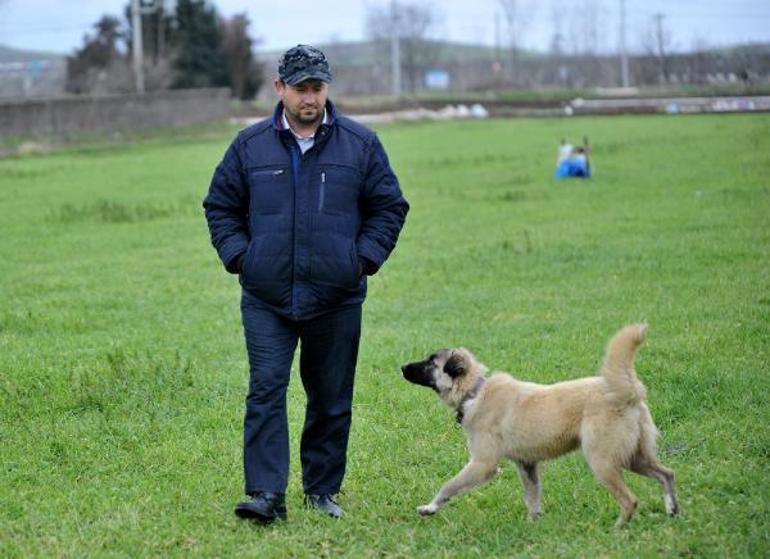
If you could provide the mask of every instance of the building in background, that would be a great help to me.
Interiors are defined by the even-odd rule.
[[[54,54],[18,50],[0,46],[0,98],[52,97],[63,94],[66,77],[66,57]]]

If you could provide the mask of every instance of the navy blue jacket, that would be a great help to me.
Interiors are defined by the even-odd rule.
[[[228,272],[239,272],[242,286],[269,308],[293,320],[303,320],[341,306],[363,302],[366,292],[366,275],[374,274],[389,256],[395,245],[409,208],[379,140],[371,130],[343,116],[337,115],[333,104],[327,100],[327,122],[317,129],[314,146],[302,154],[291,131],[281,127],[282,103],[278,104],[273,116],[240,131],[214,172],[208,193],[203,202],[213,244]]]

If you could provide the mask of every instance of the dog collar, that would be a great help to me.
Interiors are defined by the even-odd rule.
[[[456,415],[456,419],[458,424],[462,424],[464,417],[464,413],[463,409],[465,404],[476,397],[480,391],[485,382],[485,376],[479,376],[471,390],[466,393],[461,400],[458,405]]]

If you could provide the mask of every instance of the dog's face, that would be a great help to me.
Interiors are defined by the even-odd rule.
[[[403,377],[410,382],[431,388],[440,394],[450,390],[456,381],[467,373],[470,367],[472,356],[462,348],[456,349],[442,349],[431,355],[426,360],[406,364],[402,366]]]

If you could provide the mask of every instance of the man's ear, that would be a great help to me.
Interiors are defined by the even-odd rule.
[[[280,96],[282,96],[284,92],[286,85],[284,81],[279,78],[278,78],[274,80],[273,84],[275,92]]]
[[[445,362],[443,369],[446,374],[453,378],[460,376],[466,372],[466,363],[464,357],[457,353],[453,353],[451,357]]]

